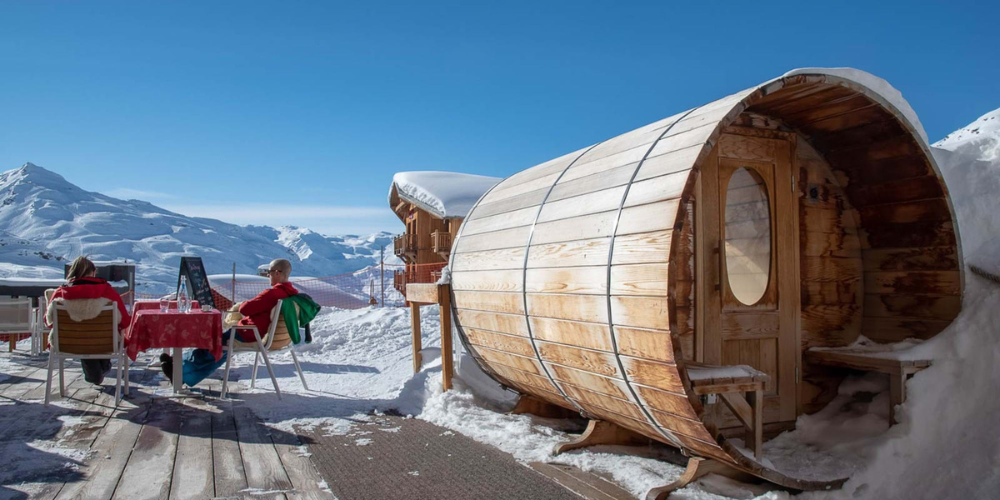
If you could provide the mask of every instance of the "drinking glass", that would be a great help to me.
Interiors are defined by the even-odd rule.
[[[159,301],[160,311],[161,313],[165,313],[168,312],[170,303],[169,299],[165,298],[161,298]]]

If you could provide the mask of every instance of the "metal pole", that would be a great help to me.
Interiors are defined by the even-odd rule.
[[[236,270],[236,262],[233,263],[232,272],[231,293],[231,297],[232,305],[236,304],[235,296]]]
[[[380,272],[381,294],[381,307],[385,307],[384,303],[385,297],[384,267],[384,244],[380,248]]]

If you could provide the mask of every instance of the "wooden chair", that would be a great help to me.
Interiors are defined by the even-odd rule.
[[[22,298],[4,297],[0,297],[0,334],[7,334],[9,339],[9,352],[13,352],[16,346],[18,334],[28,333],[32,333],[36,330],[35,320],[36,316],[31,304],[31,299],[26,297]]]
[[[232,355],[239,352],[255,352],[255,362],[252,370],[251,389],[255,388],[255,383],[259,362],[262,357],[271,379],[277,395],[281,398],[280,391],[267,353],[277,351],[284,348],[292,346],[292,340],[285,324],[281,311],[283,301],[279,300],[271,312],[269,328],[263,339],[255,326],[236,326],[225,348],[230,354],[227,358],[222,393],[223,398],[227,396]],[[243,342],[235,340],[237,331],[253,331],[255,338],[255,343]],[[292,359],[299,376],[305,389],[309,390],[298,360],[294,350],[291,350]],[[227,311],[231,313],[235,311]]]
[[[49,404],[54,366],[57,359],[59,366],[59,390],[61,398],[66,396],[64,376],[64,360],[68,358],[79,359],[117,359],[115,401],[116,405],[120,403],[122,396],[121,386],[124,372],[125,392],[129,391],[128,361],[124,347],[124,337],[118,333],[120,314],[115,304],[110,304],[103,307],[95,318],[79,322],[71,319],[64,305],[56,304],[54,320],[50,335],[50,348],[46,383],[45,404]]]

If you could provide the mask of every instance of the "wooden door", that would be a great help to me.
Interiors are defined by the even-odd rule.
[[[702,174],[702,219],[704,226],[700,247],[705,304],[704,319],[703,359],[706,363],[721,365],[749,365],[771,376],[765,394],[765,422],[790,421],[796,417],[799,354],[797,336],[797,324],[799,313],[797,222],[798,215],[791,159],[792,143],[788,140],[723,134],[716,149],[707,161]]]

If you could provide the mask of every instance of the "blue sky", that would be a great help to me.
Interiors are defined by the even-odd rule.
[[[881,76],[900,89],[919,115],[932,141],[1000,106],[1000,53],[995,24],[1000,14],[999,2],[920,4],[908,2],[691,2],[691,6],[664,2],[408,2],[71,2],[3,1],[0,14],[0,171],[31,161],[59,173],[85,189],[143,199],[186,214],[215,217],[235,223],[294,224],[333,234],[402,229],[384,201],[393,172],[405,170],[448,170],[503,177],[546,160],[805,66],[853,66]]]

